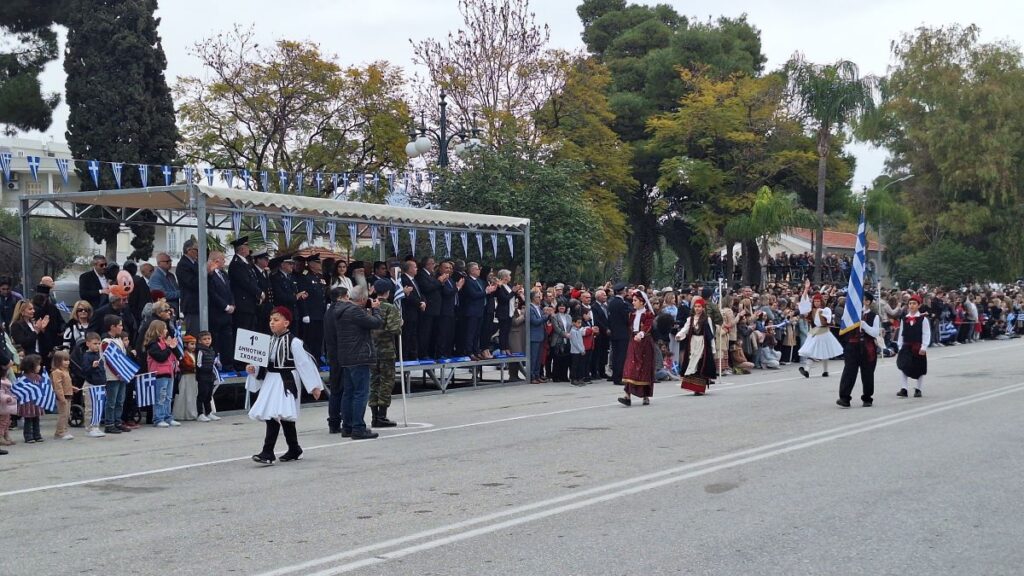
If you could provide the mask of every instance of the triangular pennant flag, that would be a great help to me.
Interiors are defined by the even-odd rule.
[[[204,171],[209,186],[213,187],[214,175],[214,168],[205,168]]]
[[[292,224],[292,215],[284,215],[281,219],[285,242],[287,246],[291,246]]]
[[[138,167],[139,174],[142,187],[148,187],[148,165],[140,164]]]
[[[243,185],[244,189],[249,189],[249,182],[251,174],[247,169],[240,169],[240,175],[243,181]]]
[[[481,258],[483,257],[483,237],[482,233],[475,233],[478,248]]]
[[[336,244],[336,229],[337,223],[334,221],[327,221],[326,227],[330,243],[333,248]]]
[[[242,212],[232,212],[231,216],[233,229],[235,238],[238,238],[240,234],[242,216]]]
[[[323,187],[323,176],[322,172],[316,172],[314,178],[314,183],[317,193],[321,192]]]
[[[395,256],[399,256],[399,232],[398,228],[394,227],[390,227],[389,232],[392,242]]]
[[[411,246],[411,253],[414,257],[416,254],[416,249],[417,229],[409,229],[409,235]]]
[[[260,178],[262,186],[262,190],[265,192],[269,192],[269,175],[268,171],[260,171]]]
[[[192,184],[194,179],[194,167],[190,166],[185,166],[184,168],[185,176],[185,180],[187,184]]]
[[[436,241],[437,231],[432,229],[428,231],[428,235],[431,247],[431,253],[436,255]]]
[[[493,253],[496,259],[498,255],[498,235],[494,233],[490,234]]]
[[[510,258],[514,258],[514,240],[512,234],[506,234],[506,238],[509,250]]]
[[[228,188],[232,188],[233,186],[234,170],[230,169],[225,169],[227,170],[222,170],[222,176],[224,179]]]
[[[41,159],[39,156],[26,156],[26,160],[32,177],[34,182],[38,182],[38,175]]]
[[[373,182],[374,187],[374,191],[376,194],[379,190],[380,177],[379,173],[378,173],[370,175]]]
[[[173,175],[173,170],[171,166],[167,165],[163,165],[161,171],[164,177],[165,185],[170,187]]]
[[[388,189],[389,193],[393,193],[394,191],[394,185],[395,175],[394,173],[390,173],[389,175],[388,173]]]
[[[69,183],[69,159],[56,159],[56,163],[63,182],[66,187]]]
[[[450,258],[452,255],[452,231],[445,231],[444,236],[446,248],[446,257]]]
[[[279,192],[283,194],[287,192],[288,177],[288,173],[281,168],[279,171],[279,185],[280,183]]]
[[[268,217],[264,214],[260,214],[258,220],[261,233],[263,241],[267,243],[268,235]]]
[[[349,174],[348,172],[342,174],[342,183],[343,193],[347,195],[348,190]]]
[[[379,227],[376,225],[372,225],[370,229],[371,235],[371,241],[372,247],[376,249],[379,245],[380,241],[379,236]]]
[[[295,176],[295,180],[296,188],[298,194],[302,194],[303,190],[304,179],[304,175],[302,171],[297,171]]]
[[[307,243],[311,245],[313,244],[315,235],[315,221],[311,218],[307,218],[305,221],[305,226],[307,239]]]
[[[357,241],[358,231],[357,224],[353,223],[349,223],[348,226],[350,241],[350,249],[354,251],[357,245]]]
[[[0,171],[1,169],[5,180],[9,182],[11,179],[11,170],[12,154],[9,152],[2,152],[0,155]]]
[[[122,174],[124,163],[115,162],[111,164],[116,184],[119,189],[122,187]]]
[[[361,193],[365,191],[366,183],[365,176],[367,175],[364,173],[360,173],[358,178],[359,192]]]
[[[100,164],[98,160],[90,160],[88,163],[88,170],[93,178],[94,186],[98,189],[99,187],[99,180]]]
[[[338,194],[339,180],[339,173],[331,173],[332,184],[331,193],[332,197]]]
[[[464,249],[464,253],[467,258],[469,258],[468,247],[468,232],[460,232],[460,238]]]

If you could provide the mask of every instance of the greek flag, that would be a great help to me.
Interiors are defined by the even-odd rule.
[[[232,212],[231,216],[233,231],[236,238],[240,235],[240,231],[242,216],[242,212]]]
[[[436,250],[437,230],[428,230],[428,235],[431,247],[431,253],[436,255]]]
[[[350,248],[353,252],[357,246],[357,238],[358,234],[357,230],[357,224],[353,223],[349,223],[348,227],[350,239]]]
[[[204,170],[209,186],[213,186],[214,174],[214,168],[205,168]]]
[[[218,354],[215,358],[213,368],[215,376],[215,382],[218,384],[225,382],[220,371],[222,367],[221,360]]]
[[[348,174],[347,172],[342,174],[342,183],[343,193],[347,193],[349,178],[349,172]]]
[[[718,305],[721,299],[721,281],[718,285],[715,291],[712,295],[711,302],[713,304]]]
[[[61,301],[61,302],[57,303],[56,306],[59,311],[66,313],[70,313],[71,309],[69,308],[65,302]]]
[[[292,216],[288,215],[284,215],[281,219],[285,242],[286,246],[291,244],[292,225]]]
[[[446,257],[451,257],[452,253],[452,231],[444,231],[444,237],[446,248]]]
[[[64,184],[65,186],[69,184],[69,163],[70,163],[68,159],[56,159],[56,163]]]
[[[305,221],[305,227],[307,239],[308,244],[312,245],[314,241],[315,231],[315,221],[311,218],[306,218]]]
[[[394,271],[394,276],[392,279],[395,286],[393,290],[393,304],[398,307],[399,312],[401,315],[402,303],[406,295],[401,283],[399,270],[396,268]]]
[[[323,176],[322,172],[316,172],[314,176],[314,184],[317,191],[318,192],[322,191],[323,183]]]
[[[135,378],[136,382],[136,398],[138,407],[152,406],[155,402],[155,381],[156,379],[155,372],[149,372],[139,375]]]
[[[326,229],[328,234],[329,240],[333,247],[336,243],[336,231],[337,223],[334,221],[328,221],[326,225]]]
[[[260,178],[262,186],[262,190],[265,192],[269,192],[269,175],[268,171],[260,171]]]
[[[171,166],[167,165],[163,165],[161,171],[164,177],[165,182],[165,186],[170,186],[172,180],[173,174],[173,170]]]
[[[55,411],[56,407],[56,399],[49,376],[44,372],[42,375],[42,380],[38,383],[34,383],[23,376],[15,381],[12,385],[12,392],[17,398],[20,404],[25,404],[32,403],[47,411]]]
[[[297,171],[296,174],[295,181],[297,192],[302,195],[303,190],[304,180],[304,176],[303,171]]]
[[[416,253],[416,248],[417,230],[413,229],[408,230],[411,246],[411,253],[414,257]]]
[[[287,192],[288,173],[282,169],[279,169],[279,185],[280,183],[279,192],[283,194]]]
[[[399,233],[398,228],[394,227],[390,227],[389,232],[392,242],[394,249],[394,253],[397,257],[399,253],[399,239],[398,235]]]
[[[106,400],[106,396],[105,387],[101,386],[91,386],[88,388],[91,402],[92,410],[89,426],[94,427],[99,426],[102,421]]]
[[[395,177],[394,173],[390,173],[389,175],[388,173],[388,188],[389,192],[394,192],[394,185]]]
[[[16,380],[12,385],[11,391],[17,399],[19,404],[23,404],[34,403],[40,392],[38,386],[22,377]]]
[[[468,232],[461,232],[460,237],[464,251],[465,256],[469,259],[468,244]]]
[[[508,234],[506,237],[510,255],[510,258],[514,258],[514,240],[512,235]]]
[[[52,386],[52,382],[48,374],[44,371],[42,374],[42,380],[40,384],[41,391],[41,395],[36,403],[42,408],[47,411],[52,412],[56,411],[56,397]]]
[[[94,182],[94,186],[98,189],[99,187],[99,180],[100,164],[98,160],[89,160],[88,163],[88,170],[90,173]]]
[[[137,375],[140,369],[138,365],[133,362],[119,346],[111,342],[106,347],[102,354],[106,362],[122,381],[129,382]]]
[[[194,177],[194,167],[190,166],[184,166],[184,176],[185,182],[189,184],[193,183]]]
[[[222,170],[222,177],[225,179],[227,187],[232,188],[233,186],[234,171],[230,169],[226,170]]]
[[[371,244],[375,249],[379,244],[379,229],[377,225],[372,225],[370,229],[371,235]]]
[[[867,240],[866,239],[866,223],[863,209],[860,218],[857,233],[856,247],[854,253],[853,266],[848,284],[845,308],[840,323],[840,335],[844,334],[858,327],[861,323],[864,290],[863,281],[865,269]]]
[[[0,153],[0,169],[2,169],[3,175],[5,180],[10,181],[11,175],[11,168],[12,154],[8,152]]]
[[[38,175],[40,164],[41,158],[37,156],[26,156],[26,160],[32,177],[34,182],[38,182]]]
[[[497,257],[498,255],[498,238],[497,234],[492,233],[490,236],[494,256]]]
[[[244,189],[249,189],[250,172],[246,169],[240,169],[240,175],[243,181]]]
[[[264,214],[260,214],[258,220],[259,226],[261,233],[263,241],[266,242],[268,238],[268,217]]]
[[[359,176],[358,181],[359,187],[359,191],[362,192],[365,190],[366,183],[365,180],[366,174],[364,173],[360,173]]]
[[[142,187],[148,187],[148,165],[140,164],[138,167],[139,174]]]
[[[333,196],[337,194],[339,177],[339,173],[332,173],[331,176],[332,182],[332,186],[331,191]]]
[[[111,164],[116,184],[119,189],[122,187],[122,174],[124,163],[119,162],[115,162]]]

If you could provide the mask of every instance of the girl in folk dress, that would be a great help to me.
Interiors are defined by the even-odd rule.
[[[922,397],[923,376],[927,374],[927,360],[926,351],[930,344],[931,334],[929,319],[920,313],[921,297],[915,293],[908,302],[908,312],[901,322],[898,337],[898,345],[897,366],[901,371],[901,388],[897,395],[901,397],[908,397],[908,379],[916,379],[914,398]]]
[[[705,301],[700,296],[692,300],[692,314],[677,333],[676,338],[680,343],[680,365],[682,372],[682,388],[691,390],[697,395],[703,395],[709,385],[713,383],[717,373],[715,361],[716,343],[714,326],[705,310]]]
[[[830,330],[832,319],[832,311],[823,305],[824,300],[821,294],[816,294],[809,300],[810,280],[806,280],[804,290],[799,305],[799,313],[805,317],[810,329],[810,333],[799,351],[802,365],[799,369],[800,373],[807,379],[810,375],[807,367],[812,360],[823,361],[823,377],[828,377],[828,359],[843,355],[843,348]]]
[[[272,464],[276,458],[274,450],[279,433],[283,427],[288,450],[281,458],[282,462],[301,459],[302,450],[298,443],[296,426],[299,410],[300,394],[296,384],[300,383],[318,400],[322,389],[322,381],[317,367],[312,358],[305,350],[303,342],[288,331],[292,318],[291,310],[277,306],[270,315],[269,325],[272,334],[268,367],[264,368],[248,365],[246,387],[251,392],[259,392],[259,396],[249,412],[249,418],[266,422],[266,435],[262,451],[252,457],[253,461],[263,464]]]
[[[647,295],[641,290],[636,290],[632,297],[634,310],[631,314],[630,319],[633,337],[629,342],[623,374],[623,382],[625,386],[625,395],[617,400],[625,406],[631,406],[631,396],[642,397],[644,405],[650,405],[650,398],[653,394],[653,384],[655,371],[654,360],[654,338],[651,332],[655,316]]]

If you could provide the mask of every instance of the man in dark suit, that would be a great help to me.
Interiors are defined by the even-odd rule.
[[[253,256],[253,267],[261,290],[264,296],[260,304],[257,309],[257,316],[256,331],[269,333],[269,317],[273,308],[273,296],[272,287],[270,279],[270,266],[269,268],[270,257],[267,251]]]
[[[265,295],[260,287],[260,283],[255,270],[248,260],[250,253],[247,236],[242,236],[231,243],[235,252],[228,269],[228,277],[236,309],[232,317],[234,330],[244,329],[251,331],[257,331],[258,309]],[[270,330],[265,325],[264,330]]]
[[[181,313],[185,316],[186,333],[196,337],[200,331],[199,310],[199,279],[198,248],[196,240],[190,238],[183,246],[184,254],[176,266],[176,271],[180,292]]]
[[[603,289],[598,289],[595,293],[595,301],[591,308],[594,326],[598,328],[594,344],[594,351],[591,358],[590,373],[591,379],[604,379],[609,378],[605,370],[608,363],[609,343],[609,318],[607,292]]]
[[[323,277],[319,253],[315,253],[305,259],[306,268],[298,282],[299,293],[306,296],[299,300],[298,307],[303,328],[303,341],[307,350],[314,358],[319,367],[323,356],[324,334],[324,323],[328,302],[328,288],[327,283]]]
[[[615,385],[622,385],[622,377],[631,331],[629,324],[629,314],[630,307],[625,300],[626,284],[621,282],[613,286],[614,297],[608,305],[609,327],[609,336],[611,351],[612,380]]]
[[[415,279],[425,303],[425,308],[419,316],[418,339],[419,358],[437,358],[432,354],[434,345],[433,337],[435,332],[434,327],[440,317],[443,299],[441,282],[435,276],[435,260],[431,257],[427,257],[422,260]]]
[[[531,383],[537,384],[547,381],[541,376],[542,368],[540,361],[540,353],[545,336],[545,325],[550,317],[550,311],[546,312],[542,309],[543,292],[534,288],[531,292],[531,302],[529,308],[529,330],[531,373]]]
[[[418,272],[418,266],[414,259],[404,261],[401,266],[402,271],[400,282],[405,295],[401,301],[402,317],[402,335],[403,357],[408,360],[415,360],[419,358],[419,324],[421,315],[425,312],[427,305],[422,292],[416,279]]]
[[[208,266],[208,321],[213,340],[213,347],[220,356],[222,365],[227,366],[233,364],[233,358],[234,340],[232,328],[232,319],[236,308],[228,274],[223,271],[227,257],[221,252],[215,251],[210,253]]]
[[[89,302],[95,311],[108,302],[109,298],[109,283],[105,276],[105,272],[107,267],[107,259],[101,255],[95,255],[92,260],[92,269],[80,275],[79,280],[79,290],[80,298]]]
[[[468,275],[459,296],[460,302],[460,314],[464,320],[463,327],[461,354],[469,355],[473,360],[480,360],[480,329],[486,306],[486,298],[495,291],[496,286],[488,285],[480,278],[480,266],[474,262],[467,264]]]
[[[464,284],[466,279],[456,279],[453,275],[454,266],[449,260],[441,264],[437,279],[441,288],[441,300],[440,313],[435,321],[433,358],[449,358],[454,352],[454,341],[456,321],[457,321],[459,292]]]
[[[272,267],[278,266],[278,269],[273,272],[270,277],[272,299],[273,306],[282,306],[288,309],[292,312],[293,317],[298,317],[297,310],[297,298],[298,288],[292,273],[294,263],[292,259],[284,256],[278,256],[272,262]]]

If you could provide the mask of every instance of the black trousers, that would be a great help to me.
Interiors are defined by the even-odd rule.
[[[850,402],[853,390],[859,370],[861,378],[863,391],[861,398],[864,401],[871,401],[874,393],[874,374],[877,363],[877,356],[869,362],[866,346],[875,346],[874,342],[870,340],[866,342],[847,343],[844,347],[844,367],[840,381],[839,397]]]
[[[196,401],[197,411],[199,415],[210,415],[212,412],[212,399],[214,386],[214,382],[197,382],[197,387],[198,391]]]
[[[574,382],[583,380],[587,375],[586,369],[587,367],[587,358],[586,354],[571,354],[571,367],[570,380]]]
[[[502,318],[498,317],[499,343],[499,349],[503,351],[509,350],[509,339],[512,321],[511,318]]]
[[[455,331],[456,317],[452,316],[439,316],[434,323],[433,355],[434,358],[447,358],[453,356],[454,337]]]
[[[304,344],[307,351],[313,356],[318,367],[321,365],[321,359],[323,353],[324,328],[322,319],[311,319],[310,323],[305,325],[304,334],[302,338]]]
[[[419,358],[437,358],[433,353],[434,343],[433,339],[435,322],[441,316],[433,316],[421,314],[419,319],[418,334],[418,348]]]
[[[407,318],[403,324],[401,338],[403,349],[403,356],[405,360],[415,360],[419,358],[419,321],[415,320],[411,322]]]
[[[609,346],[609,339],[602,334],[595,337],[595,346],[590,359],[590,376],[595,379],[601,377],[605,370],[608,362]]]
[[[289,452],[300,452],[301,448],[298,442],[295,422],[285,420],[280,422],[276,419],[266,420],[266,434],[263,449],[261,454],[272,458],[279,433],[283,427],[286,442],[288,446]]]
[[[611,356],[612,378],[615,385],[622,385],[622,379],[624,367],[629,341],[628,339],[611,341]]]

